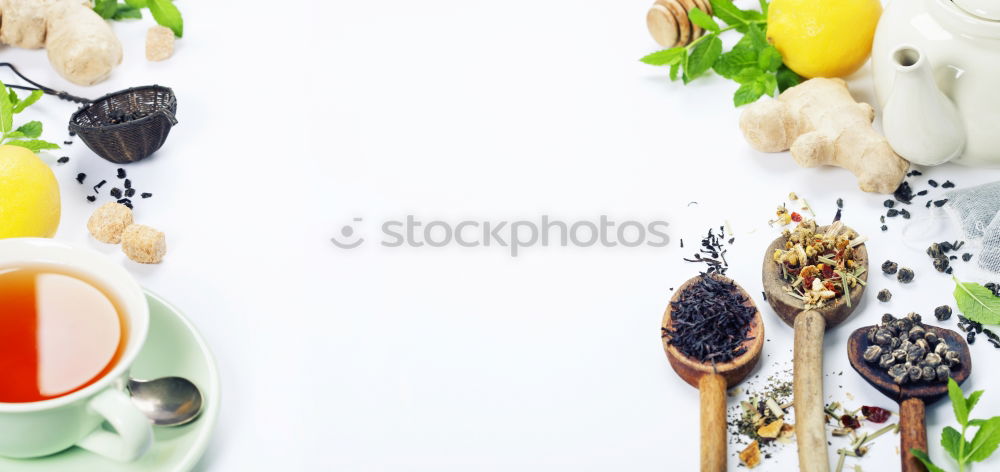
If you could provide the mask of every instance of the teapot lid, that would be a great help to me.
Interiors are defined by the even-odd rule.
[[[952,0],[956,5],[967,13],[982,19],[994,21],[1000,21],[1000,2],[993,0]]]

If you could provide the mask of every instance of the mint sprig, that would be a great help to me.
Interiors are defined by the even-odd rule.
[[[0,145],[6,144],[24,147],[34,152],[47,149],[58,149],[59,145],[39,139],[43,128],[42,123],[38,121],[29,121],[14,129],[13,119],[14,115],[22,112],[29,106],[37,101],[44,93],[40,90],[33,90],[29,96],[21,99],[13,88],[8,87],[0,81]]]
[[[962,282],[953,276],[956,286],[953,294],[959,309],[965,317],[971,320],[985,324],[1000,324],[1000,297],[994,296],[990,290],[979,284],[972,282]]]
[[[744,10],[737,7],[729,0],[710,0],[714,17],[696,7],[689,11],[689,19],[695,24],[704,29],[706,33],[689,44],[652,53],[640,59],[644,63],[656,66],[670,66],[669,75],[672,81],[680,77],[685,85],[711,69],[717,74],[741,84],[734,95],[734,105],[739,106],[753,102],[765,95],[774,96],[776,90],[782,91],[801,82],[802,78],[785,66],[778,50],[768,43],[765,36],[768,6],[767,0],[759,0],[761,11]],[[744,35],[730,51],[724,52],[720,35],[732,29]],[[725,27],[720,26],[716,18],[725,23]]]
[[[986,420],[980,419],[969,419],[969,415],[983,394],[982,390],[973,392],[967,399],[954,379],[949,378],[948,385],[948,392],[956,418],[961,428],[961,432],[948,425],[942,432],[941,445],[956,462],[960,472],[964,472],[966,465],[984,460],[994,453],[1000,444],[1000,415]],[[946,472],[942,468],[934,464],[926,452],[916,449],[911,449],[911,453],[926,466],[929,472]],[[971,441],[966,440],[966,435],[970,427],[978,427],[976,433]]]
[[[116,0],[95,0],[93,8],[102,18],[114,20],[137,19],[142,19],[141,9],[148,8],[156,23],[171,29],[178,38],[183,37],[183,19],[179,11],[171,0],[127,0],[123,3]]]

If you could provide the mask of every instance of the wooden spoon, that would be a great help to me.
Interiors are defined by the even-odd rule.
[[[930,404],[947,394],[947,383],[921,383],[902,385],[896,384],[887,373],[876,364],[869,363],[864,360],[863,354],[870,344],[867,339],[868,327],[858,329],[851,334],[848,341],[848,354],[851,365],[864,379],[882,393],[900,404],[901,455],[903,472],[927,472],[923,464],[910,453],[911,447],[927,452],[927,439],[925,417],[925,405]],[[960,365],[951,371],[951,375],[959,385],[966,380],[971,372],[971,359],[968,346],[962,336],[954,331],[929,325],[924,325],[927,332],[933,332],[953,350],[959,353]]]
[[[745,306],[754,308],[755,314],[747,335],[749,339],[741,345],[747,349],[744,353],[728,362],[713,364],[701,362],[685,355],[663,338],[663,346],[669,362],[677,374],[686,382],[700,390],[701,472],[718,472],[726,470],[727,456],[726,390],[729,385],[735,385],[744,379],[758,362],[764,341],[764,328],[761,316],[749,295],[731,280],[716,273],[713,278],[733,284],[745,299]],[[700,281],[702,276],[698,276],[688,280],[677,289],[664,314],[662,328],[669,329],[672,325],[673,302],[680,300],[680,296],[687,288]]]
[[[778,315],[788,324],[794,327],[793,388],[796,425],[796,437],[800,472],[829,472],[825,423],[823,387],[823,338],[825,330],[844,321],[860,303],[865,287],[860,284],[850,291],[850,305],[845,294],[833,302],[812,310],[804,311],[803,302],[783,289],[789,284],[782,279],[781,267],[772,258],[776,249],[785,249],[786,238],[780,236],[770,245],[765,253],[762,274],[763,287],[768,302]],[[855,261],[867,270],[858,278],[867,282],[868,254],[864,243],[855,248]],[[824,233],[836,226],[840,233],[851,229],[838,223],[817,228],[817,234]]]

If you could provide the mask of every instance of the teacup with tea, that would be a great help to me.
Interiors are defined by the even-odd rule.
[[[149,422],[132,404],[123,386],[128,370],[145,341],[149,322],[148,306],[142,290],[123,268],[95,252],[74,248],[48,239],[0,239],[0,379],[0,456],[27,458],[54,454],[75,445],[115,460],[130,461],[142,456],[151,442],[152,434]],[[107,421],[111,429],[102,426]]]

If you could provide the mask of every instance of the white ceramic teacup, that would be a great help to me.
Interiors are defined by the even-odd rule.
[[[0,403],[0,455],[15,458],[29,458],[54,454],[75,445],[117,461],[132,461],[144,454],[151,444],[152,434],[150,422],[133,405],[124,388],[129,369],[146,340],[149,323],[149,308],[143,291],[124,268],[96,252],[74,247],[47,239],[17,238],[0,240],[0,270],[11,267],[47,267],[83,276],[116,299],[128,326],[127,345],[117,364],[102,378],[85,388],[57,398],[27,403]],[[106,422],[113,428],[113,432],[101,425]]]

